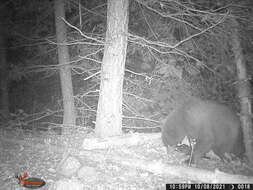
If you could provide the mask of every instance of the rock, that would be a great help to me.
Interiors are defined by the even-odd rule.
[[[62,179],[60,180],[59,180],[54,184],[53,185],[53,186],[49,188],[51,189],[56,190],[83,190],[84,188],[84,186],[79,180],[75,179]]]
[[[59,168],[58,173],[64,175],[66,177],[70,177],[74,175],[80,167],[81,165],[79,161],[79,160],[74,157],[69,157],[62,163],[61,164]]]
[[[87,166],[84,166],[79,170],[77,175],[79,179],[86,181],[93,182],[91,181],[96,181],[97,179],[98,174],[99,174],[96,170],[95,168]]]

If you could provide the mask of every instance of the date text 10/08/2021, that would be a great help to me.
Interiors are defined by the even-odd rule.
[[[248,190],[253,189],[253,184],[166,184],[166,190]]]

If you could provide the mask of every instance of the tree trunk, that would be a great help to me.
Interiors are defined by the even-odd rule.
[[[58,60],[60,72],[61,87],[62,91],[63,101],[64,114],[63,119],[63,125],[67,127],[68,128],[64,128],[63,133],[64,134],[68,133],[69,127],[75,125],[75,110],[74,103],[73,90],[71,74],[71,68],[69,64],[69,54],[67,44],[66,46],[67,40],[67,33],[66,26],[63,20],[65,17],[64,0],[55,0],[54,3],[55,14],[56,36],[58,45]]]
[[[128,0],[107,0],[107,25],[106,40],[103,60],[102,67],[101,76],[100,93],[98,105],[96,123],[96,127],[95,131],[98,136],[102,137],[113,136],[118,135],[122,133],[122,104],[123,84],[125,64],[127,44],[128,20]]]
[[[253,153],[252,148],[253,142],[252,138],[253,136],[251,114],[252,116],[251,107],[251,103],[250,96],[251,98],[250,84],[247,75],[247,70],[243,55],[243,54],[240,42],[239,33],[238,28],[239,30],[239,25],[236,20],[233,20],[233,24],[232,41],[233,52],[234,54],[237,71],[238,82],[237,86],[238,92],[238,96],[240,100],[241,110],[241,120],[244,137],[244,142],[246,150],[246,154],[251,163],[253,163]]]
[[[1,97],[0,104],[0,108],[1,106],[0,113],[0,117],[3,117],[4,119],[8,119],[9,115],[9,104],[8,85],[8,73],[6,55],[6,49],[5,40],[6,34],[2,28],[0,27],[0,66],[0,99]]]

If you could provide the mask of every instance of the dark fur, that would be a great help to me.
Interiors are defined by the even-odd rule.
[[[187,135],[188,137],[196,139],[196,144],[194,148],[193,158],[193,162],[198,162],[203,155],[211,150],[216,154],[222,158],[223,158],[225,152],[232,153],[237,156],[242,156],[245,150],[244,148],[242,130],[240,126],[240,121],[238,116],[226,106],[220,104],[213,101],[205,101],[197,99],[190,99],[184,103],[179,107],[172,112],[168,117],[162,129],[162,140],[166,148],[168,145],[173,146],[181,142],[183,138]]]

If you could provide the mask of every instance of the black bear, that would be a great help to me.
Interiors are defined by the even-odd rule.
[[[185,102],[176,109],[168,116],[164,125],[162,128],[162,139],[163,143],[166,147],[170,146],[174,146],[181,142],[184,137],[187,136],[191,139],[196,139],[196,144],[193,150],[193,163],[198,163],[202,156],[211,150],[216,154],[222,158],[223,158],[225,152],[232,153],[237,156],[242,156],[245,150],[243,142],[243,136],[239,118],[236,114],[226,106],[218,103],[214,101],[210,101],[202,100],[195,98],[193,98]]]

